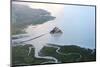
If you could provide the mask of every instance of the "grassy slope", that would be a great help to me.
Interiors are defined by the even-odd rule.
[[[69,54],[67,55],[62,55],[57,53],[56,50],[58,48],[49,47],[45,47],[39,52],[41,52],[40,55],[43,56],[52,56],[56,58],[57,58],[60,63],[73,62],[88,61],[95,61],[96,59],[96,57],[95,50],[94,53],[90,53],[94,50],[89,49],[87,49],[76,46],[70,45],[72,46],[58,46],[62,48],[60,49],[59,52],[65,54]],[[28,47],[33,46],[31,45],[26,45],[22,46],[21,45],[13,47],[12,48],[12,64],[15,65],[33,65],[42,64],[40,63],[45,62],[49,60],[43,59],[39,59],[34,57],[34,47],[32,50],[29,56],[28,55]],[[82,57],[80,57],[81,54]]]
[[[18,65],[16,66],[21,65],[29,65],[33,64],[32,65],[36,64],[40,64],[40,63],[48,61],[45,59],[39,59],[34,57],[34,49],[33,47],[29,56],[28,55],[28,47],[32,46],[30,45],[23,45],[25,46],[20,45],[18,46],[13,46],[12,49],[12,66],[14,66]]]
[[[44,47],[43,50],[40,51],[44,54],[41,54],[47,56],[52,56],[58,59],[60,63],[61,61],[62,63],[69,62],[73,62],[86,61],[95,61],[96,59],[95,51],[94,53],[90,53],[94,50],[88,49],[87,49],[76,46],[70,45],[72,46],[61,46],[61,50],[58,51],[61,53],[62,53],[67,55],[58,54],[56,51],[57,48],[48,47]],[[80,56],[81,56],[81,57],[80,58]]]

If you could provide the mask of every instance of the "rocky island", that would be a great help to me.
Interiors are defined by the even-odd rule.
[[[51,34],[59,33],[63,33],[62,30],[61,31],[58,27],[54,27],[53,30],[50,31]]]

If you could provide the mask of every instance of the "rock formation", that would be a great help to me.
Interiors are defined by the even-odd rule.
[[[52,34],[59,33],[63,33],[58,27],[54,27],[56,28],[52,28],[54,29],[49,32]]]

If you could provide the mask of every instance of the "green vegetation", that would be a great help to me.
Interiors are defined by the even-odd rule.
[[[93,50],[91,49],[82,48],[78,46],[70,45],[70,46],[59,46],[60,47],[60,50],[58,50],[59,51],[59,53],[56,52],[57,48],[52,48],[52,47],[44,47],[43,50],[41,50],[41,52],[43,56],[52,56],[56,58],[59,60],[59,62],[61,62],[61,63],[66,63],[66,62],[86,62],[86,61],[95,61],[96,60],[96,53],[95,53],[95,49]],[[93,51],[94,51],[94,52]],[[60,53],[60,54],[59,54]]]
[[[56,58],[56,60],[57,58],[59,63],[60,63],[79,62],[80,62],[95,61],[96,59],[96,50],[94,49],[95,50],[90,49],[82,48],[78,46],[71,45],[69,46],[57,46],[61,48],[57,51],[59,52],[56,52],[57,48],[49,47],[45,46],[39,53],[40,56],[51,56]],[[35,65],[40,64],[44,62],[51,61],[47,59],[45,59],[35,58],[34,55],[34,48],[32,48],[32,49],[29,56],[28,55],[29,47],[34,47],[32,45],[28,44],[27,44],[23,46],[22,45],[14,46],[12,46],[12,64],[13,66],[28,65]],[[48,64],[50,63],[45,63]]]
[[[34,65],[39,64],[43,62],[46,62],[48,60],[46,59],[39,59],[34,57],[34,49],[33,47],[29,56],[28,55],[29,47],[31,47],[33,46],[29,44],[27,45],[23,45],[25,46],[20,45],[16,46],[12,46],[12,66],[16,66],[25,65],[32,65],[36,64]]]
[[[11,28],[11,32],[12,34],[16,34],[25,33],[25,28],[26,28],[30,25],[42,24],[42,23],[55,19],[55,17],[51,16],[51,13],[43,9],[33,9],[25,5],[17,4],[12,4],[12,19]]]

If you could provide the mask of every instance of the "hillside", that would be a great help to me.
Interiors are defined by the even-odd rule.
[[[51,17],[51,13],[43,9],[34,9],[29,7],[29,6],[18,4],[12,4],[12,20],[11,27],[12,25],[11,29],[12,28],[11,32],[12,30],[12,34],[18,34],[26,31],[23,30],[29,25],[34,24],[32,25],[41,24],[48,21],[53,20],[56,18],[52,16]]]

